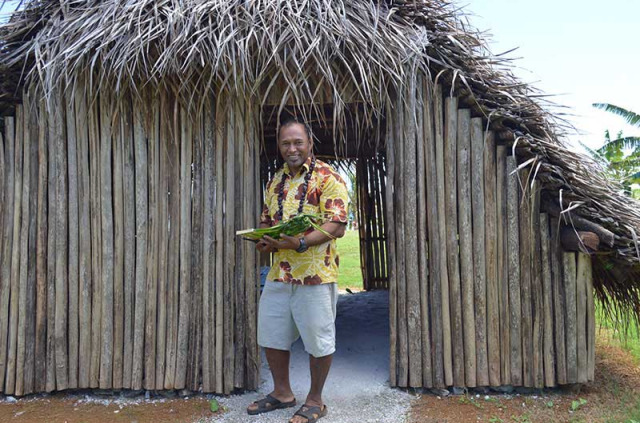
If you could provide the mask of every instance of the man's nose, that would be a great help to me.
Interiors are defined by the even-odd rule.
[[[290,152],[295,152],[296,150],[296,146],[294,144],[290,144],[287,148],[287,151]]]

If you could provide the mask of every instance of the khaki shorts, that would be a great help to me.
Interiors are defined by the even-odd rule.
[[[335,327],[336,309],[338,294],[336,283],[316,285],[297,285],[280,282],[266,281],[260,300],[258,315],[258,344],[263,347],[289,351],[296,340],[301,337],[306,351],[314,357],[322,357],[333,354],[335,350]]]

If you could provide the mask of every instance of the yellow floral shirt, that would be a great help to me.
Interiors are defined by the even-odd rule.
[[[282,250],[275,252],[273,265],[267,277],[268,280],[297,284],[312,285],[337,282],[339,261],[335,240],[330,240],[322,244],[311,247],[304,253],[299,253],[294,250]],[[323,217],[323,222],[341,222],[346,224],[348,219],[347,214],[348,195],[345,181],[328,164],[316,159],[315,167],[308,184],[306,200],[303,207],[303,213],[315,214]],[[292,176],[286,163],[276,173],[266,187],[265,202],[260,221],[271,226],[280,223],[276,218],[278,211],[278,195],[283,174],[287,175],[284,181],[283,215],[286,221],[297,214],[305,178],[310,166],[311,158],[308,158],[296,176]],[[312,232],[314,228],[310,228],[305,234]]]

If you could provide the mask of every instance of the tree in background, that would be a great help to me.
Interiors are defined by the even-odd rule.
[[[618,133],[615,139],[611,139],[610,133],[607,129],[605,133],[605,142],[603,146],[595,150],[585,147],[590,152],[594,159],[602,165],[613,179],[621,184],[626,194],[634,197],[640,199],[640,136],[623,136],[622,130]],[[622,117],[628,124],[640,128],[640,115],[621,107],[606,103],[596,103],[592,105],[597,108]]]

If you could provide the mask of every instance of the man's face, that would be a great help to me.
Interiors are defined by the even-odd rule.
[[[278,145],[280,153],[283,158],[288,165],[290,170],[297,172],[311,154],[313,145],[312,140],[308,137],[303,125],[299,123],[292,123],[280,129],[278,140]]]

